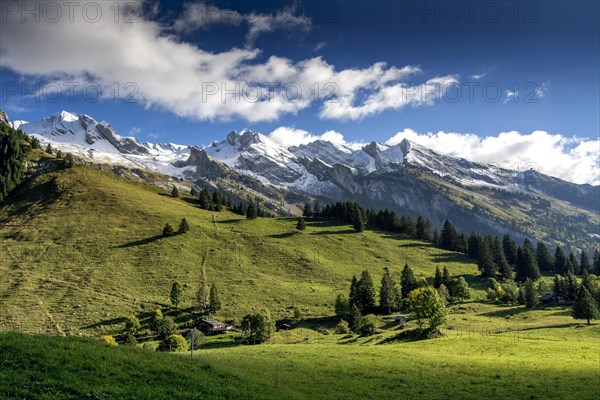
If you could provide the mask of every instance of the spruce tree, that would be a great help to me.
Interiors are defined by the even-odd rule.
[[[221,308],[221,303],[219,297],[218,289],[216,283],[213,283],[210,288],[209,303],[209,311],[211,315],[213,315],[217,313]]]
[[[513,270],[505,256],[501,243],[498,237],[494,237],[492,244],[492,257],[494,258],[497,269],[497,273],[505,280],[510,280],[513,276]]]
[[[305,222],[304,217],[298,217],[297,221],[296,228],[298,231],[304,231],[306,228],[306,226]]]
[[[583,248],[580,257],[580,269],[583,276],[583,272],[587,272],[589,274],[592,270],[592,266],[590,262],[586,252]]]
[[[215,211],[219,212],[222,210],[223,202],[221,194],[215,189],[213,192],[212,199],[212,201],[214,208]]]
[[[472,230],[468,238],[468,251],[469,257],[475,260],[477,260],[479,255],[480,241],[482,240],[480,236],[475,233]]]
[[[543,242],[539,241],[536,247],[536,254],[538,265],[541,271],[549,272],[554,270],[554,259]]]
[[[74,166],[74,162],[73,157],[71,153],[67,153],[64,158],[63,161],[63,165],[67,168],[71,168]]]
[[[413,270],[406,263],[401,273],[401,295],[403,299],[406,299],[411,291],[417,288],[417,285]]]
[[[186,218],[182,218],[178,228],[178,234],[184,234],[189,231],[189,225],[187,222]]]
[[[357,331],[362,316],[361,312],[357,305],[355,304],[356,305],[352,305],[350,315],[349,321],[348,321],[353,331]]]
[[[392,277],[388,268],[384,268],[384,272],[383,276],[381,280],[380,297],[380,306],[383,311],[389,314],[395,309],[398,303],[399,292],[397,286]]]
[[[599,276],[600,276],[600,249],[595,249],[592,269],[593,273]]]
[[[481,241],[479,248],[478,262],[477,264],[479,270],[484,277],[495,277],[498,271],[491,252],[490,247],[491,237],[487,236],[485,239]]]
[[[572,311],[572,315],[574,319],[586,319],[589,326],[591,320],[599,318],[600,313],[599,312],[597,304],[595,300],[585,286],[581,285],[578,290],[575,297],[575,301],[573,305]]]
[[[554,259],[554,272],[557,274],[562,275],[566,275],[568,271],[568,262],[566,257],[563,251],[560,246],[557,246],[556,249]]]
[[[431,224],[429,220],[419,215],[416,222],[416,239],[417,239],[429,242],[432,240]]]
[[[200,193],[199,198],[199,202],[200,208],[207,210],[209,209],[211,204],[212,204],[210,194],[206,188],[204,188]]]
[[[517,251],[518,247],[515,241],[506,233],[503,238],[502,244],[504,253],[507,260],[509,264],[514,268],[516,268],[517,262]]]
[[[364,270],[361,275],[361,277],[358,281],[357,292],[357,304],[361,310],[362,313],[365,314],[373,311],[375,307],[375,288],[371,277],[368,271]]]
[[[172,227],[168,222],[164,227],[163,229],[163,233],[162,233],[164,237],[172,236],[174,233],[174,231]]]
[[[61,159],[63,158],[63,154],[61,150],[59,150],[61,149],[57,150],[56,154],[56,158]]]
[[[194,186],[192,186],[190,193],[191,196],[194,197],[198,197],[199,193],[198,192]]]
[[[183,299],[183,287],[180,282],[175,281],[172,285],[170,294],[170,298],[171,304],[177,308],[181,303]]]
[[[320,218],[322,213],[321,207],[319,203],[316,201],[315,200],[313,211],[313,216],[316,218]]]
[[[353,275],[350,287],[349,296],[349,303],[352,307],[353,306],[357,305],[358,301],[358,281],[355,275],[354,277]]]
[[[303,211],[303,216],[307,218],[312,218],[313,216],[313,211],[311,207],[307,202],[304,206]]]
[[[576,275],[580,275],[581,274],[579,262],[578,261],[574,254],[571,252],[569,256],[568,263],[568,268],[570,272]]]
[[[365,229],[365,225],[363,217],[358,209],[355,209],[353,220],[353,227],[356,232],[363,232]]]
[[[250,203],[248,206],[246,213],[246,218],[250,220],[258,218],[257,217],[257,210],[253,202],[250,202]]]
[[[438,289],[443,283],[443,279],[441,269],[440,271],[439,266],[436,266],[436,268],[434,280],[434,288]]]
[[[531,243],[528,239],[524,239],[523,247],[518,249],[517,256],[517,265],[516,278],[521,281],[524,281],[528,278],[535,281],[541,277],[541,275],[537,263],[537,259]]]
[[[45,152],[49,154],[53,154],[53,149],[50,143],[48,143],[47,148],[46,146]]]
[[[179,192],[178,188],[175,186],[174,185],[171,192],[171,196],[175,198],[179,198],[180,195]]]
[[[450,289],[451,283],[451,279],[448,268],[445,266],[444,265],[442,279],[442,283],[449,289]]]
[[[525,294],[524,293],[525,306],[528,308],[534,308],[538,303],[538,299],[536,290],[532,279],[527,278],[525,282],[524,288]]]
[[[440,248],[452,251],[457,251],[459,246],[458,242],[459,240],[459,235],[451,222],[447,219],[446,219],[443,226],[440,237]]]

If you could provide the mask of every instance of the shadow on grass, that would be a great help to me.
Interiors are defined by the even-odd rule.
[[[311,235],[330,235],[347,234],[358,233],[353,229],[348,229],[341,231],[327,230],[311,233]]]
[[[497,317],[501,318],[512,317],[528,311],[528,309],[524,306],[520,306],[518,307],[514,307],[488,312],[478,314],[478,316],[493,317]]]
[[[299,233],[300,232],[288,232],[284,233],[278,234],[267,235],[267,237],[279,239],[283,239],[287,238],[292,237]]]
[[[156,235],[151,237],[130,242],[121,245],[115,246],[113,247],[115,248],[127,248],[147,244],[161,239],[165,237],[162,235]]]

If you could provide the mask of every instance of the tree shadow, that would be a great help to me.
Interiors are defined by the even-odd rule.
[[[507,308],[495,311],[486,312],[478,314],[478,316],[493,317],[498,317],[500,318],[513,317],[529,310],[524,306],[515,307]]]
[[[283,239],[291,237],[299,233],[297,232],[287,232],[285,233],[268,235],[267,237],[279,239]]]
[[[116,246],[113,247],[115,248],[126,248],[143,245],[144,245],[161,239],[165,237],[162,235],[157,235],[143,239],[126,243]]]
[[[358,233],[353,229],[345,229],[347,230],[340,231],[328,230],[311,233],[311,235],[330,235],[347,234]]]

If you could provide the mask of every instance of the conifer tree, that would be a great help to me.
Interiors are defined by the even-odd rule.
[[[183,299],[183,287],[180,282],[175,281],[172,285],[170,294],[170,298],[171,304],[177,308],[181,303]]]
[[[390,314],[396,307],[398,303],[399,294],[397,286],[392,277],[388,268],[386,267],[381,281],[380,296],[380,305],[381,309]]]
[[[563,250],[558,245],[556,248],[554,259],[554,272],[557,274],[561,275],[565,275],[568,271],[568,263],[567,259],[564,254]]]
[[[163,231],[163,236],[166,237],[171,236],[174,234],[174,230],[173,229],[169,223],[168,223],[164,226]]]
[[[502,244],[504,253],[507,260],[509,264],[514,268],[516,268],[517,262],[517,251],[518,247],[515,241],[506,233],[503,238]]]
[[[307,202],[304,206],[303,211],[303,217],[310,218],[314,217],[313,216],[313,211],[311,207]]]
[[[580,269],[583,276],[584,271],[588,273],[589,274],[592,270],[592,266],[590,262],[586,252],[583,248],[580,257]]]
[[[357,305],[358,299],[358,281],[356,277],[357,276],[353,276],[350,287],[349,296],[349,304],[352,306]]]
[[[419,215],[416,222],[416,237],[417,239],[429,242],[432,240],[431,224],[429,220]]]
[[[596,249],[594,253],[593,264],[592,269],[593,273],[600,276],[600,249]]]
[[[528,278],[534,281],[540,278],[541,276],[537,263],[537,259],[531,243],[528,239],[524,239],[523,247],[518,249],[517,256],[517,280],[524,281]]]
[[[449,289],[450,289],[451,283],[451,278],[447,266],[444,266],[443,271],[442,279],[442,283]]]
[[[406,263],[401,273],[401,295],[403,299],[406,299],[409,293],[413,290],[417,288],[417,285],[413,270],[410,267],[407,263]]]
[[[513,276],[513,270],[506,258],[503,250],[502,245],[498,237],[494,237],[492,244],[492,257],[494,258],[497,269],[497,273],[505,280],[510,280]]]
[[[306,226],[305,222],[304,217],[298,217],[297,221],[296,228],[298,231],[304,231],[306,228]]]
[[[434,280],[434,288],[438,289],[443,283],[443,279],[441,269],[440,271],[439,266],[436,266],[436,268]]]
[[[199,202],[200,208],[208,210],[210,208],[211,202],[212,204],[210,194],[206,188],[203,188],[200,193],[199,198]]]
[[[213,283],[210,288],[209,303],[209,313],[213,315],[217,313],[221,308],[221,303],[219,297],[218,289],[216,283]]]
[[[541,271],[549,272],[553,270],[554,266],[554,259],[543,242],[539,241],[536,247],[536,254],[538,265]]]
[[[468,251],[469,257],[475,260],[477,260],[479,256],[479,251],[481,239],[481,237],[474,232],[472,230],[468,238]]]
[[[184,234],[189,231],[189,226],[187,222],[186,218],[182,218],[182,219],[178,228],[178,233],[180,234]]]
[[[71,168],[74,166],[74,162],[73,157],[71,153],[67,153],[64,158],[63,161],[63,165],[67,168]]]
[[[525,295],[524,293],[525,306],[528,308],[534,308],[538,303],[538,299],[536,290],[533,282],[534,281],[529,278],[527,278],[524,285],[524,289]]]
[[[346,321],[350,319],[351,308],[348,300],[343,294],[339,293],[336,298],[335,303],[335,311],[336,315],[341,319]]]
[[[246,218],[251,220],[257,218],[257,210],[253,202],[249,202],[251,203],[249,204],[246,212]]]
[[[451,222],[447,219],[446,219],[443,226],[440,237],[440,248],[452,251],[457,251],[458,247],[459,235]]]
[[[214,209],[214,211],[220,212],[222,210],[223,202],[221,194],[215,189],[213,192],[212,198],[212,202]]]
[[[61,149],[57,150],[56,154],[56,158],[61,159],[63,158],[63,154],[61,150],[59,150]]]
[[[356,232],[363,232],[365,229],[365,223],[360,211],[356,208],[354,212],[353,223],[353,227]]]
[[[349,321],[348,321],[352,330],[356,331],[358,328],[362,316],[361,312],[359,308],[355,303],[351,308],[350,316]]]
[[[580,270],[580,266],[578,261],[574,254],[571,252],[569,255],[568,264],[568,268],[570,273],[572,273],[576,275],[580,275],[581,274]]]
[[[190,195],[193,197],[198,197],[199,195],[199,194],[195,187],[193,185],[190,192]]]
[[[572,315],[574,319],[586,319],[589,326],[591,320],[599,318],[600,313],[599,312],[597,304],[595,300],[585,286],[581,285],[578,290],[575,297],[575,301],[573,305],[572,311]]]
[[[493,259],[492,254],[490,250],[490,237],[486,237],[480,244],[479,250],[478,261],[478,267],[483,277],[495,277],[498,271]]]
[[[316,201],[315,200],[313,211],[313,216],[316,218],[320,218],[322,213],[321,207],[319,203]]]
[[[45,152],[49,154],[53,154],[53,149],[50,143],[48,143],[48,145],[46,147]]]
[[[357,304],[361,311],[361,312],[365,314],[371,312],[375,307],[375,288],[371,277],[368,271],[364,270],[361,275],[361,277],[358,281],[357,290]]]
[[[175,186],[174,185],[171,192],[171,196],[175,198],[179,198],[180,195],[179,192],[178,188]]]

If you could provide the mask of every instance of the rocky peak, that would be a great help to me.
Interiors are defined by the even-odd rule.
[[[1,108],[0,111],[0,123],[11,126],[10,125],[10,124],[8,116]]]

